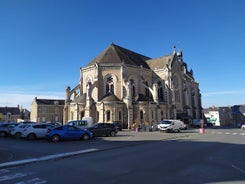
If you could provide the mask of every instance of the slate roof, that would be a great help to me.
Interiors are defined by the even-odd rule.
[[[110,92],[109,92],[105,95],[104,95],[100,101],[103,102],[107,101],[114,102],[112,101],[116,102],[114,101],[120,101],[120,99],[115,96],[114,93]]]
[[[55,99],[36,99],[36,103],[39,105],[54,105],[54,102],[57,101],[58,101],[59,104],[57,105],[64,105],[65,104],[65,100]]]
[[[86,94],[84,94],[82,95],[77,97],[71,102],[74,103],[86,103]]]
[[[20,113],[20,109],[17,107],[0,107],[0,113],[4,114],[5,116],[7,113],[11,113],[13,115],[19,115]]]
[[[147,63],[145,62],[150,59],[152,59],[148,57],[135,52],[119,46],[114,44],[112,44],[107,48],[93,60],[86,66],[90,66],[96,64],[111,64],[121,66],[123,62],[127,65],[140,66],[142,65],[143,69],[144,68],[150,69]]]
[[[173,60],[174,56],[174,54],[170,54],[170,55],[160,57],[153,59],[148,60],[147,63],[152,70],[158,69],[162,69],[163,68]]]

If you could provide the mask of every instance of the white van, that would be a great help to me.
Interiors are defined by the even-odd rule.
[[[88,126],[91,126],[94,122],[93,123],[93,118],[88,116],[87,117],[83,117],[82,120],[86,120],[88,124]]]
[[[184,129],[185,124],[182,121],[178,120],[162,120],[158,125],[158,130],[159,128],[160,132],[164,131],[169,132],[176,132],[174,131],[180,132],[181,129]]]
[[[86,129],[88,127],[88,123],[87,120],[71,120],[66,123],[68,125],[72,125],[82,129]]]

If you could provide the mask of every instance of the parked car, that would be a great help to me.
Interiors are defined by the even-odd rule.
[[[10,135],[10,131],[11,127],[14,127],[18,124],[16,123],[0,123],[0,137],[5,137],[9,135]]]
[[[242,130],[245,130],[245,124],[242,124],[241,127]]]
[[[118,130],[121,131],[122,131],[122,125],[121,121],[113,121],[113,124],[118,127]]]
[[[54,126],[59,126],[63,125],[59,122],[44,122],[42,123],[48,124]]]
[[[86,120],[88,124],[88,126],[90,126],[94,123],[93,119],[94,118],[89,116],[85,116],[81,118],[83,119],[81,120]]]
[[[51,129],[57,126],[57,125],[54,124],[54,125],[50,123],[40,123],[36,124],[32,124],[30,125],[25,127],[22,132],[21,135],[22,138],[26,138],[28,140],[33,140],[39,138],[46,138],[46,135],[49,129]]]
[[[90,131],[94,133],[92,134],[96,137],[101,136],[115,136],[117,133],[118,132],[117,128],[114,124],[110,123],[97,123],[87,128]]]
[[[88,140],[92,138],[93,137],[93,133],[88,130],[78,128],[78,127],[71,125],[62,125],[64,126],[59,126],[54,128],[54,129],[48,131],[46,136],[51,140],[54,142],[59,142],[60,140],[79,139],[84,140]]]
[[[35,123],[26,123],[22,124],[24,123],[19,123],[18,125],[10,129],[10,135],[16,138],[20,138],[22,134],[22,133],[24,130],[26,128],[33,124],[37,124]]]
[[[179,129],[183,130],[187,130],[187,125],[182,121],[178,120],[180,123],[181,128]]]
[[[68,125],[72,125],[82,129],[86,129],[88,126],[88,121],[86,120],[73,120],[69,121],[65,124]]]
[[[200,127],[200,123],[201,119],[194,119],[192,122],[192,126],[195,127]]]
[[[180,131],[183,127],[183,122],[178,120],[162,120],[158,125],[158,130],[159,128],[160,132],[164,131],[169,132],[173,132],[175,131],[180,132]]]

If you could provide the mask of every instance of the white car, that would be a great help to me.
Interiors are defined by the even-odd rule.
[[[181,130],[187,130],[187,126],[183,121],[177,120],[179,121],[181,126]]]
[[[25,128],[24,129],[22,132],[21,137],[24,138],[28,139],[29,140],[33,140],[39,138],[46,138],[46,133],[47,135],[48,130],[53,128],[56,127],[49,123],[40,123],[38,124],[33,124]]]
[[[25,124],[21,123],[11,129],[10,130],[11,137],[12,136],[16,138],[20,138],[22,133],[24,130],[24,129],[28,127],[32,124],[34,123],[29,123]]]
[[[244,130],[245,130],[245,124],[243,124],[242,126],[241,124],[241,129]]]
[[[86,120],[73,120],[69,121],[65,124],[68,125],[72,125],[82,129],[85,129],[89,127],[88,121]]]
[[[184,125],[185,125],[182,121],[178,120],[162,120],[158,125],[158,130],[159,128],[160,132],[164,131],[169,132],[176,132],[174,131],[180,132],[180,130],[185,128]]]

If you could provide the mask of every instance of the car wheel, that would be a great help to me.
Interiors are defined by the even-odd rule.
[[[113,137],[116,135],[115,131],[111,131],[110,136],[114,136]]]
[[[55,142],[59,142],[60,140],[60,136],[58,135],[53,135],[52,137],[52,141]]]
[[[82,140],[89,140],[90,138],[88,134],[85,134],[82,136]]]
[[[1,133],[0,131],[0,137],[6,137],[7,135],[7,133],[2,131]]]
[[[27,140],[32,140],[36,139],[36,135],[34,133],[30,133],[29,135],[28,133]]]
[[[15,138],[19,139],[21,137],[21,133],[20,132],[16,132],[15,134]]]

